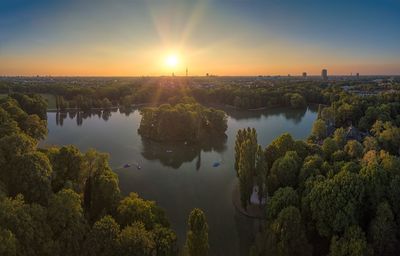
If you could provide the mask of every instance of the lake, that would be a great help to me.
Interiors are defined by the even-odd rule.
[[[240,128],[252,127],[256,128],[258,135],[258,142],[264,147],[280,134],[286,132],[290,133],[297,139],[303,139],[308,136],[317,114],[315,109],[310,107],[304,110],[284,109],[278,109],[258,111],[243,111],[221,108],[228,113],[228,123],[227,138],[208,141],[203,141],[201,145],[193,146],[182,143],[177,145],[161,145],[157,143],[142,139],[137,132],[141,117],[138,110],[128,114],[118,112],[90,114],[63,114],[52,112],[48,112],[48,125],[49,133],[47,139],[40,145],[62,145],[73,144],[83,151],[92,148],[109,153],[111,166],[119,176],[120,188],[125,195],[131,192],[137,192],[142,198],[155,201],[165,210],[173,228],[177,233],[180,246],[184,243],[185,239],[188,215],[194,207],[202,208],[206,215],[209,226],[210,255],[246,255],[260,224],[258,220],[247,218],[235,210],[232,201],[232,192],[237,180],[234,168],[234,146],[236,133]],[[121,168],[124,164],[129,164],[133,167]],[[221,164],[216,167],[212,166],[217,162]],[[137,163],[141,166],[140,170],[136,167]]]

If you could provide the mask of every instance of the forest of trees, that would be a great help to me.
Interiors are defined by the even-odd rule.
[[[164,141],[174,142],[178,141],[197,142],[206,138],[216,136],[226,136],[225,132],[227,128],[227,117],[225,112],[223,111],[205,107],[197,103],[192,98],[184,97],[182,103],[177,103],[176,105],[166,104],[161,105],[158,107],[154,107],[142,108],[141,113],[142,117],[138,131],[141,136],[157,141],[166,142]]]
[[[311,134],[307,141],[295,141],[290,134],[283,134],[274,140],[264,149],[258,146],[256,130],[249,128],[238,132],[236,140],[235,155],[235,167],[239,180],[242,204],[245,208],[248,203],[253,185],[259,185],[261,196],[268,197],[265,209],[265,223],[263,232],[258,236],[250,254],[257,255],[397,255],[400,248],[400,161],[399,94],[385,94],[367,97],[362,97],[343,92],[334,96],[331,106],[320,109]]]
[[[249,87],[231,82],[212,81],[213,86],[204,86],[196,84],[202,82],[184,78],[178,78],[141,79],[133,81],[129,83],[112,83],[103,85],[91,84],[88,85],[74,84],[32,83],[26,84],[0,83],[0,93],[7,93],[11,91],[23,93],[42,93],[54,95],[56,102],[56,108],[61,111],[68,109],[79,109],[83,111],[87,111],[100,108],[107,109],[114,107],[129,109],[132,105],[145,104],[157,105],[169,102],[172,98],[192,97],[197,101],[203,104],[217,104],[234,106],[241,109],[248,109],[282,107],[304,108],[307,104],[314,103],[319,103],[324,104],[329,102],[325,92],[326,85],[322,85],[317,81],[284,81],[286,82],[274,81],[274,85],[253,86]]]
[[[73,146],[38,148],[38,142],[47,135],[46,118],[45,120],[46,104],[39,96],[17,95],[0,99],[0,256],[51,255],[136,255],[140,256],[151,255],[206,255],[208,250],[208,228],[204,213],[199,209],[194,209],[189,217],[186,246],[179,251],[176,234],[171,228],[163,210],[151,201],[143,200],[134,192],[125,197],[121,194],[117,175],[109,168],[108,155],[92,150],[83,153]]]

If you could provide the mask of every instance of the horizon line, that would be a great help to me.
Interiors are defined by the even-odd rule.
[[[293,77],[299,77],[303,78],[311,77],[321,77],[321,74],[307,74],[305,77],[301,74],[297,75],[288,74],[284,75],[278,74],[269,74],[247,75],[219,75],[215,74],[205,75],[173,75],[175,76],[169,75],[38,75],[8,75],[0,74],[0,78],[24,77],[35,78],[47,78],[51,77],[56,78],[69,78],[67,77],[74,78],[79,77],[83,78],[88,77],[110,78],[114,77],[129,78],[157,77],[180,77],[178,78],[185,77],[284,77],[288,78]],[[400,74],[364,74],[366,75],[359,74],[359,77],[387,76],[400,76]],[[352,77],[357,77],[357,73],[352,74],[328,74],[328,77],[345,77],[343,76]]]

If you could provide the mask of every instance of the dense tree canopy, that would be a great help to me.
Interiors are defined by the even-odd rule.
[[[319,108],[318,118],[315,122],[309,138],[302,144],[296,142],[287,134],[283,134],[271,142],[264,150],[270,167],[266,182],[269,195],[265,209],[266,221],[264,232],[258,235],[254,245],[251,250],[251,255],[290,255],[311,253],[317,255],[396,255],[400,247],[399,237],[400,209],[400,165],[399,150],[400,146],[399,135],[400,116],[399,105],[400,95],[396,93],[363,97],[342,92],[331,99],[332,105]],[[249,155],[245,151],[239,157]],[[296,249],[302,248],[301,253]],[[240,142],[240,135],[236,142]]]

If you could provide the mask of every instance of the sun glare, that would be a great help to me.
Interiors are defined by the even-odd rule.
[[[177,56],[175,55],[170,55],[166,57],[165,62],[168,67],[172,68],[176,67],[179,61]]]

